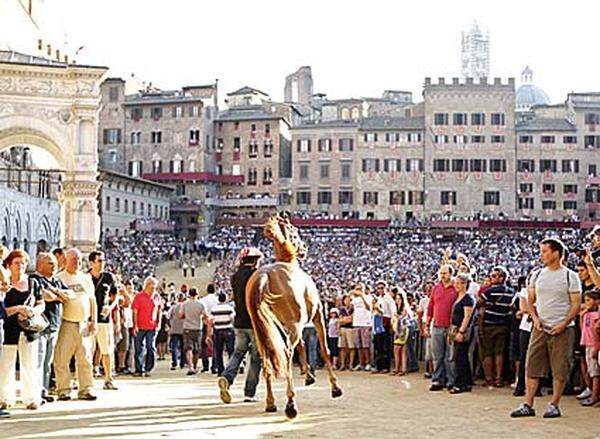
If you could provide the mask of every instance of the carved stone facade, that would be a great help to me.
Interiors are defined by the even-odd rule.
[[[30,63],[0,61],[0,151],[16,145],[33,146],[43,149],[53,156],[64,174],[60,196],[61,209],[60,245],[75,246],[86,252],[92,250],[97,244],[100,228],[100,220],[97,207],[97,195],[99,184],[96,179],[98,166],[97,145],[97,131],[100,100],[100,83],[107,68],[61,64],[50,65],[38,62],[33,57]]]

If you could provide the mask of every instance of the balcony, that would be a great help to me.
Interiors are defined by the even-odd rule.
[[[230,198],[226,199],[216,198],[207,198],[204,203],[208,206],[229,208],[246,207],[252,208],[253,207],[275,207],[278,205],[276,197],[266,197],[262,198]]]
[[[211,182],[225,184],[240,184],[244,183],[244,175],[233,175],[229,174],[223,175],[217,175],[211,172],[188,172],[174,173],[170,172],[168,173],[149,173],[143,174],[142,178],[154,181],[180,181],[208,183]]]

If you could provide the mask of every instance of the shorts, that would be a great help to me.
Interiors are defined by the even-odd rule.
[[[484,358],[502,354],[506,346],[509,331],[506,326],[483,326],[483,334],[480,345],[481,353]]]
[[[330,352],[330,356],[335,357],[339,356],[338,341],[339,337],[327,337],[327,344]]]
[[[199,354],[201,351],[201,345],[200,330],[184,329],[183,337],[184,343],[184,351],[192,350],[193,354]]]
[[[341,348],[354,348],[353,344],[352,335],[352,328],[346,327],[340,327],[338,342],[338,347]]]
[[[551,370],[553,377],[558,379],[567,380],[569,373],[569,358],[571,353],[573,337],[573,328],[567,328],[563,333],[554,336],[542,331],[533,328],[527,354],[526,365],[526,373],[528,378],[545,378]]]
[[[371,346],[371,339],[372,327],[353,327],[352,330],[352,335],[353,345],[355,345],[350,348],[369,349]]]
[[[600,359],[600,355],[599,350],[589,346],[587,346],[585,350],[586,355],[586,359],[588,374],[591,378],[600,377],[600,364],[599,366]]]
[[[129,329],[122,325],[121,330],[121,337],[116,347],[117,352],[127,352],[129,347]]]
[[[112,323],[99,323],[96,338],[101,355],[111,355],[115,352],[114,332],[114,328]]]

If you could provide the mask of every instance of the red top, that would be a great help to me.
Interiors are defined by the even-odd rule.
[[[142,291],[141,291],[136,294],[132,304],[132,309],[137,311],[137,327],[141,330],[155,330],[158,328],[161,305],[161,297],[157,294],[150,295]]]
[[[451,322],[452,307],[457,298],[457,293],[453,285],[451,284],[445,288],[440,282],[434,288],[431,294],[427,312],[428,318],[433,318],[433,327],[447,328],[450,326]]]

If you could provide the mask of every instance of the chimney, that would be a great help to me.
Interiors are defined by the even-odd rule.
[[[515,83],[515,79],[514,77],[510,77],[509,79],[508,77],[508,85],[514,88]]]
[[[52,48],[50,44],[47,44],[47,56],[52,56]]]
[[[431,85],[431,77],[426,77],[425,80],[425,85],[427,86]]]
[[[466,85],[473,85],[473,78],[471,77],[467,77],[466,80]]]
[[[480,84],[482,85],[486,85],[487,83],[487,78],[486,76],[482,76],[479,81]]]
[[[494,85],[501,85],[501,78],[497,77],[495,77],[494,80]]]
[[[443,77],[439,77],[438,80],[439,85],[444,85],[445,83],[445,78]]]
[[[455,85],[459,85],[459,78],[457,77],[453,77],[452,80],[452,84]]]

